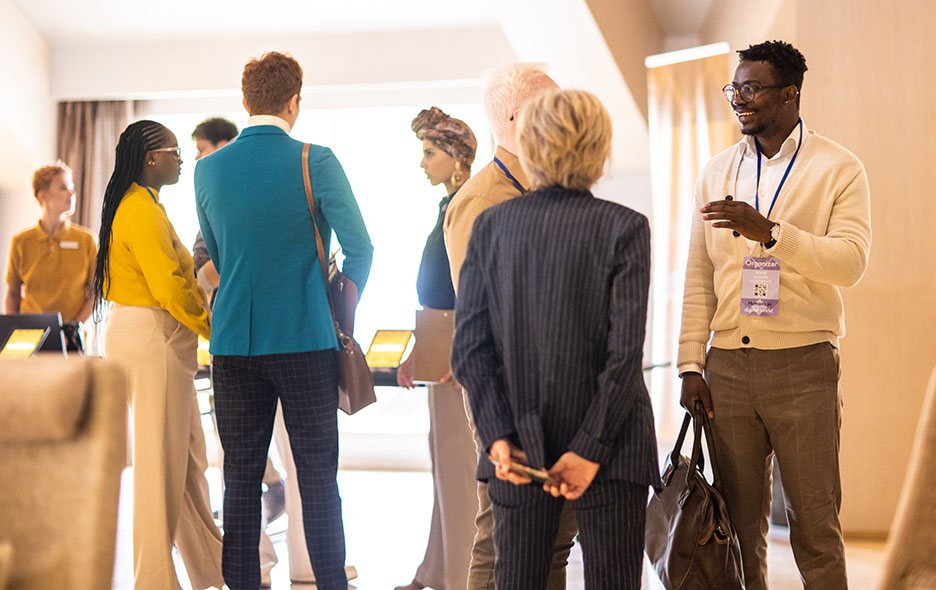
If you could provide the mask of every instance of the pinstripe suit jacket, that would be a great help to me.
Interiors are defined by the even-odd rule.
[[[459,280],[452,359],[453,374],[466,389],[476,424],[485,452],[495,440],[507,437],[526,451],[533,466],[550,468],[566,450],[603,465],[597,477],[653,485],[659,482],[652,410],[641,369],[649,286],[649,229],[646,217],[625,207],[592,197],[590,193],[552,187],[498,205],[483,212],[475,222]],[[478,479],[487,480],[495,473],[484,452],[478,464]]]

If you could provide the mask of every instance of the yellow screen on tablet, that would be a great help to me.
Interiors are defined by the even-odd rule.
[[[31,356],[41,344],[48,328],[42,329],[14,329],[7,341],[0,352],[0,358],[27,358]]]
[[[398,367],[406,350],[412,335],[412,330],[377,330],[366,355],[366,360],[369,367],[376,368],[393,368]]]
[[[209,350],[209,341],[199,334],[198,338],[197,353],[197,364],[203,366],[209,366],[211,363],[211,356]]]

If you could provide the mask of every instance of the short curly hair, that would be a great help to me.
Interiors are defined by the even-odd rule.
[[[592,94],[582,90],[548,90],[531,99],[521,112],[518,124],[517,136],[520,164],[529,177],[533,190],[556,185],[572,190],[587,191],[602,175],[611,150],[612,126],[609,114],[599,99]]]
[[[288,54],[273,51],[264,54],[259,58],[253,58],[245,65],[242,76],[242,91],[248,112],[252,115],[275,115],[282,112],[292,97],[300,94],[303,76],[302,69],[296,60]]]
[[[202,122],[196,126],[192,134],[192,140],[202,139],[208,141],[214,146],[223,141],[232,141],[237,137],[238,133],[237,127],[233,122],[221,117],[212,117]]]
[[[798,91],[802,92],[802,87],[804,75],[808,68],[804,57],[801,52],[788,43],[782,41],[774,40],[750,46],[746,49],[737,51],[740,61],[760,61],[769,63],[775,75],[777,84],[796,86]]]
[[[36,170],[33,174],[32,181],[32,185],[34,196],[38,199],[39,192],[49,189],[53,180],[60,174],[72,174],[72,169],[60,160],[53,164],[44,166]]]

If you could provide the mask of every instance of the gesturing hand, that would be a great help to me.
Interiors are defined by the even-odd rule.
[[[560,482],[558,488],[544,483],[544,490],[550,493],[555,497],[561,495],[568,500],[574,500],[580,497],[587,490],[600,468],[600,464],[585,459],[570,451],[563,454],[555,464],[549,469],[549,473],[556,481]]]
[[[711,225],[716,228],[722,228],[734,230],[750,240],[763,243],[771,241],[771,229],[775,223],[768,220],[755,209],[747,203],[732,200],[730,196],[723,200],[710,202],[700,209],[704,221],[716,221]]]

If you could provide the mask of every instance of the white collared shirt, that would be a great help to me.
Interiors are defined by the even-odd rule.
[[[281,118],[273,115],[253,115],[248,118],[247,127],[266,125],[270,125],[278,127],[283,130],[288,134],[292,130],[288,122]]]
[[[759,212],[766,218],[778,186],[797,148],[800,135],[800,128],[798,124],[782,144],[780,150],[769,159],[761,153],[761,174],[759,188]],[[755,208],[755,193],[757,186],[757,161],[758,155],[753,136],[745,136],[742,141],[744,151],[736,179],[734,199],[745,202]],[[777,201],[770,219],[774,221],[777,208],[784,197],[783,190],[777,197]],[[808,131],[804,123],[801,130],[804,145],[808,139]],[[794,175],[799,164],[799,157],[790,172],[790,176]],[[753,249],[757,243],[751,240],[747,240],[749,248]],[[784,186],[788,186],[789,176]]]

